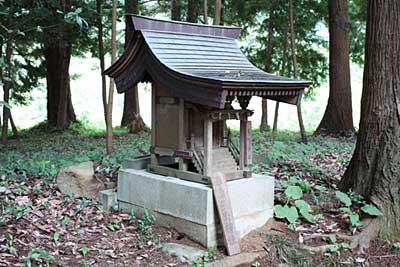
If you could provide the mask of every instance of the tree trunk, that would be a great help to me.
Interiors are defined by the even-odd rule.
[[[293,0],[289,0],[289,14],[291,38],[291,47],[293,66],[294,74],[294,78],[298,78],[297,57],[296,53],[295,36],[294,26],[293,9]],[[307,138],[305,130],[302,116],[301,105],[301,97],[297,104],[297,111],[298,117],[301,136],[303,142],[307,144]]]
[[[197,23],[198,15],[199,11],[198,9],[199,5],[199,1],[193,0],[188,0],[188,9],[187,22]]]
[[[282,62],[280,74],[282,76],[284,76],[286,71],[287,49],[288,51],[288,26],[287,23],[284,27],[283,32],[283,39],[282,58]],[[277,130],[278,119],[279,109],[279,103],[280,102],[276,101],[275,112],[273,125],[272,136],[272,142],[274,142],[274,140]]]
[[[400,225],[400,2],[396,0],[369,0],[368,5],[368,12],[366,38],[365,61],[361,111],[360,129],[357,140],[356,148],[347,170],[339,185],[340,189],[344,191],[351,189],[356,193],[364,196],[379,208],[385,214],[380,219],[380,229],[384,231],[400,231]]]
[[[107,128],[108,123],[107,118],[108,120],[107,109],[107,93],[106,82],[106,78],[104,74],[105,66],[104,51],[103,34],[102,13],[102,0],[96,0],[97,23],[98,31],[98,44],[99,54],[100,68],[102,83],[102,100],[104,113],[105,123]]]
[[[140,115],[138,89],[137,85],[128,90],[124,94],[124,101],[123,114],[121,122],[121,126],[130,127],[130,132],[135,134],[141,132],[145,130],[145,125]],[[125,14],[139,14],[139,0],[131,0],[129,1],[125,1]],[[132,42],[133,32],[126,22],[125,29],[125,49],[127,49],[129,42]]]
[[[3,101],[8,104],[10,100],[11,76],[11,61],[13,49],[13,45],[14,33],[13,31],[8,31],[6,36],[7,36],[5,55],[5,59],[4,62],[6,66],[4,69],[5,70],[2,74],[3,92]],[[3,123],[2,128],[1,143],[6,144],[8,140],[8,121],[11,113],[9,108],[5,106],[3,108]],[[11,30],[13,22],[12,19],[14,9],[13,0],[9,0],[8,3],[11,12],[10,12],[8,20],[8,26]]]
[[[348,0],[329,0],[328,6],[329,16],[329,42],[330,46],[329,53],[329,79],[330,87],[328,104],[321,122],[314,134],[341,135],[353,135],[354,131],[352,109],[351,85],[350,76],[349,51],[349,43],[348,32],[349,28],[348,9]]]
[[[172,0],[171,3],[171,18],[172,20],[181,21],[182,19],[182,5],[181,0]]]
[[[203,0],[203,10],[204,24],[208,24],[208,2],[207,0]]]
[[[222,1],[220,0],[215,0],[215,6],[214,15],[214,19],[213,24],[216,25],[220,25],[221,23],[222,4]]]
[[[272,7],[271,8],[269,13],[268,28],[268,33],[266,53],[266,58],[264,69],[265,72],[271,72],[271,63],[273,51],[273,16],[274,11]],[[267,99],[262,98],[262,114],[260,127],[260,131],[265,132],[269,130],[268,120],[268,116]]]
[[[106,119],[107,125],[106,137],[107,147],[107,154],[110,154],[109,155],[113,153],[113,149],[112,145],[113,137],[112,116],[113,106],[114,84],[114,81],[111,77],[110,80],[108,97],[107,106],[107,121]],[[116,31],[117,9],[117,0],[113,0],[112,5],[112,23],[111,46],[111,64],[114,64],[116,60]]]
[[[46,32],[44,36],[44,52],[46,71],[47,95],[47,119],[49,125],[62,129],[68,128],[71,122],[77,121],[74,111],[71,98],[70,86],[69,69],[70,62],[72,51],[72,45],[68,40],[66,27],[70,27],[65,23],[61,23],[60,26]],[[70,10],[70,5],[69,1],[61,1],[61,5],[66,12]],[[57,11],[49,7],[49,8],[54,16],[60,16]]]

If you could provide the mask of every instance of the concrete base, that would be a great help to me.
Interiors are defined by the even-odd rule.
[[[162,226],[173,228],[206,247],[213,247],[223,242],[222,231],[213,198],[212,190],[210,186],[182,180],[177,178],[163,176],[150,173],[145,170],[124,169],[119,171],[118,184],[118,200],[120,208],[128,212],[133,208],[138,216],[147,208],[156,218],[156,223]],[[238,234],[241,238],[251,231],[265,224],[273,215],[274,185],[274,177],[253,174],[253,178],[242,179],[228,182],[228,187]]]

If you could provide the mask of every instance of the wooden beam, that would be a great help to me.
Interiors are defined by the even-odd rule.
[[[240,149],[239,162],[239,166],[240,170],[245,170],[245,166],[246,150],[246,120],[241,120],[240,123]]]
[[[155,165],[150,164],[149,166],[148,164],[148,171],[154,173],[164,176],[175,177],[184,180],[205,184],[210,184],[210,178],[206,176],[199,174],[187,171],[182,171],[172,168],[163,166]]]
[[[244,165],[246,166],[246,170],[250,169],[250,167],[252,164],[252,132],[251,121],[245,121],[245,161]]]
[[[204,122],[204,167],[203,169],[204,173],[202,173],[206,176],[210,176],[212,172],[212,158],[213,138],[213,121],[205,117]]]
[[[185,108],[184,99],[180,97],[179,101],[178,116],[178,146],[179,150],[183,150],[182,151],[186,149],[186,145],[185,128]],[[184,159],[183,158],[179,158],[179,170],[183,170],[186,171],[187,169],[187,165]]]
[[[227,251],[228,256],[240,253],[240,246],[234,219],[233,212],[228,190],[227,185],[225,178],[221,173],[217,173],[211,177],[211,183],[213,191],[214,197],[218,212],[222,227],[225,244]]]
[[[156,145],[156,127],[157,129],[156,122],[156,89],[157,87],[155,83],[152,83],[152,90],[151,113],[151,147],[153,147],[153,149]],[[151,164],[158,164],[158,157],[152,150],[151,155]]]

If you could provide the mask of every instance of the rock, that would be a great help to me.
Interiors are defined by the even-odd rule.
[[[177,257],[180,262],[186,263],[190,263],[203,256],[205,252],[204,250],[189,246],[180,244],[172,243],[166,243],[162,245],[162,250],[165,254],[173,257]]]
[[[62,193],[69,195],[76,198],[84,195],[89,197],[93,199],[97,198],[100,191],[105,189],[104,184],[96,179],[95,180],[94,173],[93,162],[85,162],[78,165],[65,168],[61,170],[57,177],[57,183],[59,188]]]
[[[207,264],[207,267],[234,267],[242,265],[249,266],[257,260],[261,255],[261,253],[241,253],[236,255],[223,258],[220,260]]]

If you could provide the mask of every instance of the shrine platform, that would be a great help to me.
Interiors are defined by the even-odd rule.
[[[119,171],[117,196],[120,209],[129,212],[134,208],[136,216],[140,216],[146,208],[156,219],[156,224],[174,229],[206,247],[214,247],[223,243],[222,229],[219,223],[218,215],[213,198],[213,191],[209,185],[184,180],[174,177],[164,176],[148,172],[144,169],[123,169]],[[270,176],[265,176],[254,174],[252,178],[247,178],[227,182],[238,237],[241,238],[253,230],[264,225],[273,215],[274,185],[274,178]]]

